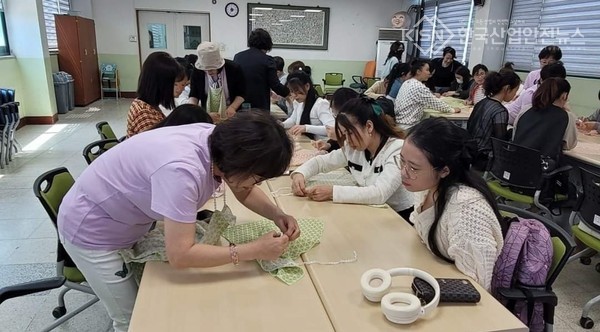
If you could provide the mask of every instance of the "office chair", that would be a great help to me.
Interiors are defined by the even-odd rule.
[[[550,203],[568,200],[567,195],[554,194],[551,198],[542,198],[542,189],[559,174],[570,171],[573,167],[569,166],[560,167],[550,172],[544,172],[544,168],[540,152],[532,149],[494,138],[492,138],[493,156],[490,162],[491,166],[488,172],[494,179],[487,181],[488,186],[495,195],[500,203],[504,203],[507,201],[512,201],[535,206],[540,209],[542,215],[552,219],[552,214],[548,206]]]
[[[55,278],[45,279],[24,284],[9,287],[3,290],[3,296],[7,298],[20,296],[31,293],[53,288],[58,288],[64,286],[58,297],[58,305],[52,312],[53,316],[58,319],[42,331],[49,331],[55,328],[95,303],[99,300],[95,295],[92,289],[88,285],[84,284],[85,280],[83,274],[79,271],[58,239],[57,240],[57,275]],[[60,167],[41,174],[34,182],[33,189],[35,195],[40,201],[42,205],[48,214],[55,228],[57,227],[57,219],[59,208],[63,198],[74,183],[74,179],[66,168]],[[65,305],[64,296],[69,290],[76,290],[93,295],[95,297],[74,310],[72,310],[68,313]]]
[[[117,138],[114,132],[109,124],[105,121],[101,121],[96,124],[96,128],[99,135],[102,140],[111,139],[117,139]]]
[[[587,248],[570,257],[569,262],[579,259],[584,265],[588,265],[592,262],[590,256],[600,251],[600,227],[596,223],[600,214],[600,175],[581,168],[582,186],[582,191],[579,196],[577,203],[570,216],[569,220],[573,236],[586,246]],[[580,320],[580,325],[586,329],[590,329],[594,326],[594,322],[589,316],[590,309],[600,302],[600,295],[597,295],[583,306],[582,313]],[[595,267],[596,271],[600,273],[600,262]]]
[[[96,141],[89,144],[83,149],[83,156],[87,163],[90,164],[102,154],[119,143],[119,141],[115,139],[104,139],[102,140]]]
[[[118,74],[117,65],[113,63],[102,63],[100,67],[101,85],[101,94],[102,100],[106,92],[115,92],[115,97],[118,101],[120,91],[119,78]]]
[[[545,327],[545,331],[549,332],[553,331],[554,317],[555,308],[558,302],[558,298],[551,288],[553,284],[564,267],[567,263],[571,254],[576,246],[574,240],[567,232],[552,221],[539,215],[525,210],[510,206],[499,204],[500,213],[504,216],[512,217],[516,216],[527,219],[534,219],[540,221],[548,230],[550,234],[553,248],[553,255],[552,264],[549,271],[544,289],[540,289],[539,287],[531,288],[521,285],[517,288],[502,288],[497,290],[500,295],[508,301],[507,308],[514,307],[515,301],[527,301],[527,295],[523,289],[528,289],[535,302],[543,303]]]
[[[325,78],[323,79],[324,89],[325,94],[331,94],[335,92],[338,88],[342,87],[345,81],[343,78],[343,74],[341,73],[325,73]]]

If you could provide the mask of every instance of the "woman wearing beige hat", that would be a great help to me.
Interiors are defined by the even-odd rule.
[[[244,101],[245,89],[245,82],[242,70],[237,64],[232,61],[225,59],[221,56],[219,45],[213,42],[203,42],[197,47],[198,60],[195,65],[196,69],[192,74],[191,78],[190,97],[188,102],[194,104],[199,104],[206,109],[216,123],[233,115],[241,106]]]

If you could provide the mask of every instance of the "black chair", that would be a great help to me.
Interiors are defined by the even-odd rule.
[[[570,257],[569,262],[579,259],[583,264],[587,265],[591,264],[591,257],[600,251],[600,226],[595,223],[600,215],[600,175],[581,168],[582,186],[582,191],[580,194],[576,205],[570,216],[571,229],[575,238],[587,248]],[[594,322],[589,316],[590,309],[600,302],[600,295],[597,295],[586,303],[582,310],[582,315],[580,319],[580,325],[586,329],[590,329],[594,326]],[[600,273],[600,262],[595,267],[596,271]]]
[[[0,289],[0,304],[9,299],[53,289],[59,288],[65,283],[66,279],[65,277],[59,277],[55,277],[14,285],[5,287]]]
[[[542,197],[542,189],[549,185],[559,174],[565,173],[571,170],[572,166],[564,166],[550,171],[546,171],[548,167],[543,161],[539,151],[501,140],[492,137],[493,155],[491,162],[491,168],[487,173],[491,175],[494,179],[487,182],[488,186],[495,195],[500,203],[504,203],[508,200],[535,206],[541,210],[542,214],[551,218],[552,215],[548,206],[552,203],[560,201],[566,201],[569,196],[553,193],[549,197]],[[547,196],[547,192],[543,194]]]
[[[104,139],[102,140],[96,141],[89,144],[83,149],[83,156],[87,163],[90,164],[102,154],[119,143],[119,140],[115,139]]]
[[[6,104],[2,104],[4,105],[0,105],[0,168],[3,169],[5,165],[8,165],[8,157],[10,144],[9,140],[11,133],[12,124],[10,107]]]
[[[101,121],[96,124],[96,128],[99,135],[102,140],[111,139],[117,139],[117,138],[114,132],[109,124],[105,121]]]
[[[567,263],[571,254],[575,248],[576,244],[573,239],[567,232],[552,221],[537,214],[521,209],[505,205],[499,205],[499,209],[502,215],[511,217],[516,216],[527,219],[534,219],[540,221],[548,230],[550,234],[553,247],[553,258],[551,267],[544,287],[529,288],[521,285],[517,288],[501,288],[497,290],[498,294],[508,301],[507,308],[514,308],[515,301],[526,301],[528,297],[526,292],[530,293],[535,302],[543,303],[544,311],[544,320],[546,323],[546,331],[552,331],[554,322],[554,314],[558,299],[551,287],[564,267]]]
[[[53,310],[52,314],[57,320],[43,331],[50,331],[100,300],[95,295],[91,287],[84,283],[86,279],[76,266],[64,248],[61,242],[57,240],[57,278],[64,278],[63,288],[58,297],[58,306]],[[42,205],[48,214],[55,228],[57,227],[57,220],[59,208],[63,198],[74,183],[74,179],[66,168],[60,167],[44,173],[35,180],[33,187],[34,194],[40,201]],[[77,290],[94,296],[91,300],[67,314],[64,298],[65,294],[71,290]],[[31,288],[41,288],[49,284],[48,280],[44,279],[30,284]],[[19,292],[14,292],[14,296],[19,296]],[[57,280],[54,285],[59,285]]]

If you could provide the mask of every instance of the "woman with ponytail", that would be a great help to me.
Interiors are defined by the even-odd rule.
[[[319,139],[326,139],[327,135],[326,126],[333,126],[335,121],[330,108],[329,102],[323,98],[317,97],[310,74],[303,71],[297,71],[288,75],[287,82],[288,87],[294,100],[292,104],[287,108],[293,110],[289,118],[283,122],[283,126],[293,135],[306,134],[312,138]]]
[[[482,177],[470,170],[471,159],[477,150],[476,145],[470,138],[467,132],[444,118],[428,118],[413,127],[408,134],[398,160],[398,166],[401,170],[402,183],[407,190],[418,193],[415,198],[415,210],[410,217],[418,234],[430,250],[437,256],[449,262],[453,262],[459,270],[489,290],[495,261],[503,246],[503,239],[500,224],[500,215],[493,195],[488,188]]]
[[[514,139],[514,143],[534,149],[539,150],[544,157],[548,157],[558,162],[560,156],[563,149],[568,150],[574,148],[577,143],[577,139],[576,116],[565,108],[571,87],[566,79],[555,77],[544,80],[533,96],[531,108],[521,115],[515,128]]]
[[[521,81],[518,75],[513,71],[504,69],[499,72],[490,72],[485,79],[484,84],[484,89],[487,97],[476,104],[470,117],[467,123],[467,129],[472,138],[476,140],[478,148],[478,153],[473,166],[478,170],[485,171],[492,151],[492,137],[504,140],[508,140],[507,128],[509,115],[507,110],[502,103],[512,101],[518,89]]]
[[[401,184],[400,171],[394,163],[402,147],[404,134],[396,128],[392,117],[386,113],[376,101],[365,97],[351,99],[342,105],[337,116],[335,126],[336,135],[341,148],[326,155],[317,156],[305,163],[292,174],[292,189],[294,194],[298,196],[307,196],[314,201],[327,201],[331,200],[335,203],[374,204],[387,204],[401,215],[407,222],[409,216],[412,211],[413,201],[412,195]],[[317,174],[335,170],[347,166],[359,187],[322,185],[306,188],[305,180]]]

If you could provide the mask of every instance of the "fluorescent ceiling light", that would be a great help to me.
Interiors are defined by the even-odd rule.
[[[322,12],[322,10],[312,9],[306,9],[303,11],[307,12],[316,13]]]
[[[295,18],[305,18],[305,16],[303,15],[290,15],[290,17]]]
[[[292,22],[292,20],[290,19],[283,19],[279,20],[279,22]]]
[[[259,17],[263,16],[263,14],[256,14],[252,13],[248,15],[250,16],[254,16]]]
[[[260,10],[269,11],[273,9],[274,8],[268,7],[255,7],[252,9],[256,10]]]
[[[284,24],[280,23],[273,23],[270,25],[275,26],[281,26]]]
[[[250,19],[248,20],[250,21],[256,21],[256,19],[252,18]]]

